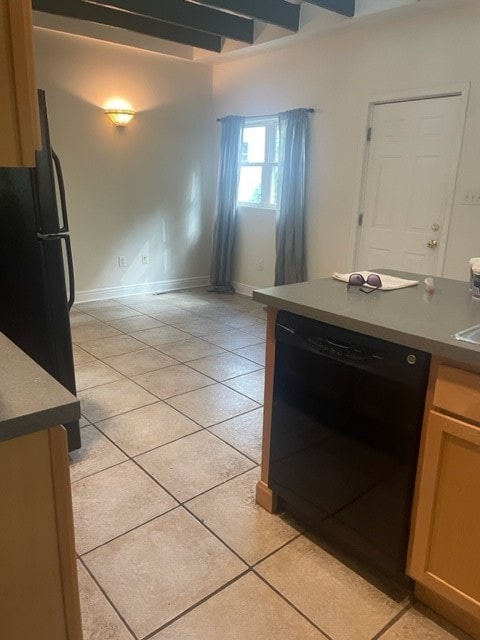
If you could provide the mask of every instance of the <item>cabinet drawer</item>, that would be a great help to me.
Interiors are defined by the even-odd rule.
[[[447,365],[440,365],[436,382],[435,387],[433,402],[434,407],[441,409],[462,417],[474,423],[480,424],[480,374],[473,373]]]

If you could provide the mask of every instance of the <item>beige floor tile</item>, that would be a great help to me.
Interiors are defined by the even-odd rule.
[[[71,330],[72,334],[72,341],[77,344],[81,344],[95,340],[112,336],[119,335],[120,333],[117,329],[107,324],[97,321],[94,322],[77,326],[72,326]]]
[[[127,629],[116,612],[83,566],[78,560],[78,574],[83,633],[83,640],[134,640],[134,636]]]
[[[73,344],[73,350],[74,364],[77,365],[96,361],[96,357],[84,350],[77,345]]]
[[[83,479],[72,484],[72,494],[75,530],[76,552],[81,555],[177,506],[177,502],[170,496],[132,461],[127,461]]]
[[[176,309],[165,301],[157,297],[152,296],[149,300],[141,301],[137,303],[133,302],[129,303],[130,307],[142,313],[149,315],[156,312],[167,311],[172,311]]]
[[[97,318],[96,318],[91,315],[78,311],[70,313],[70,323],[71,327],[76,327],[94,322],[97,322]]]
[[[241,376],[256,370],[260,367],[249,360],[236,355],[232,353],[224,353],[218,355],[210,356],[189,362],[189,366],[198,371],[220,382],[237,376]]]
[[[159,348],[162,352],[171,356],[181,362],[186,362],[199,359],[205,357],[225,353],[225,351],[219,347],[199,338],[191,338],[191,339],[184,341],[161,346]]]
[[[265,365],[265,342],[259,344],[238,349],[235,349],[235,353],[243,357],[251,360],[256,363],[260,365]]]
[[[247,333],[260,338],[265,341],[266,337],[266,326],[267,326],[265,321],[259,321],[255,324],[253,324],[244,328],[243,331]]]
[[[247,574],[154,636],[151,640],[319,640],[325,640],[325,636],[312,625],[255,575]]]
[[[257,344],[262,342],[263,339],[236,329],[231,330],[208,336],[205,338],[210,342],[228,350],[232,350]]]
[[[172,326],[165,325],[163,326],[132,333],[132,336],[146,344],[154,347],[170,343],[188,339],[192,336]]]
[[[97,360],[92,362],[88,362],[84,364],[80,364],[75,367],[75,375],[77,392],[92,387],[122,379],[122,375],[107,365],[100,361]]]
[[[191,498],[253,467],[253,463],[214,436],[207,432],[201,431],[170,443],[135,458],[137,462],[177,499],[182,502]]]
[[[325,633],[336,640],[369,640],[376,634],[396,615],[407,605],[407,600],[395,601],[341,563],[313,542],[301,536],[262,562],[257,567],[257,571],[275,588]]]
[[[204,336],[218,333],[226,330],[226,328],[224,324],[205,318],[201,318],[203,319],[190,321],[180,324],[176,324],[177,328],[195,336]]]
[[[83,427],[81,433],[82,445],[80,449],[70,453],[70,475],[72,483],[92,474],[125,461],[128,458],[98,430],[92,425]]]
[[[127,318],[140,315],[140,312],[132,308],[121,305],[123,306],[116,307],[91,310],[90,314],[95,317],[99,320],[105,322]]]
[[[146,315],[138,315],[131,317],[127,317],[123,319],[113,320],[109,321],[109,324],[119,330],[125,333],[130,333],[138,331],[162,326],[162,323],[154,318]]]
[[[258,463],[261,462],[262,439],[263,425],[263,408],[259,408],[238,416],[209,428],[210,431]]]
[[[264,398],[264,394],[265,374],[263,368],[254,372],[239,376],[230,380],[225,381],[225,385],[247,396],[260,404],[263,404]]]
[[[261,305],[259,305],[259,307],[255,310],[253,309],[251,310],[246,311],[251,315],[265,321],[267,317],[266,308]]]
[[[135,456],[199,430],[201,427],[168,405],[162,402],[158,402],[97,423],[98,428],[119,446],[129,456]]]
[[[129,353],[140,350],[145,348],[145,345],[141,342],[128,335],[121,334],[116,336],[99,339],[82,343],[82,348],[98,358],[105,358],[126,353]]]
[[[153,317],[157,319],[161,322],[170,325],[175,325],[184,323],[190,321],[197,320],[201,317],[187,310],[172,307],[172,310],[155,311],[149,314]]]
[[[238,575],[245,569],[245,565],[195,519],[180,507],[124,535],[84,556],[85,562],[122,616],[138,637],[142,638],[151,633]]]
[[[254,317],[249,314],[240,312],[235,312],[224,316],[221,320],[223,323],[233,328],[243,330],[247,332],[251,328],[262,322],[259,318]],[[252,335],[256,335],[255,333]]]
[[[83,416],[82,415],[79,421],[79,425],[81,429],[82,428],[88,425],[90,425],[90,422]]]
[[[190,501],[186,505],[205,525],[220,537],[228,546],[239,554],[245,562],[251,565],[257,562],[280,547],[284,544],[298,535],[299,530],[293,526],[292,522],[277,515],[270,514],[264,509],[256,504],[255,497],[256,484],[260,477],[258,469],[253,469]]]
[[[210,386],[168,399],[168,403],[204,427],[208,427],[236,416],[248,411],[258,408],[258,404],[219,383],[215,385]]]
[[[119,297],[114,299],[117,303],[127,305],[125,306],[130,306],[144,302],[147,302],[151,300],[154,294],[148,293],[143,294],[135,294],[124,296]]]
[[[159,352],[157,349],[150,347],[146,349],[144,344],[142,350],[105,358],[103,361],[124,375],[131,377],[137,375],[160,369],[164,367],[176,364],[176,360]]]
[[[99,386],[79,392],[77,395],[81,403],[81,410],[83,415],[93,423],[152,403],[157,402],[157,398],[138,385],[129,380],[121,380],[119,381]]]
[[[379,637],[379,640],[472,640],[470,636],[457,629],[427,608],[418,604],[406,612],[395,624]]]
[[[88,313],[91,311],[95,310],[111,308],[121,308],[123,305],[116,299],[104,299],[87,302],[79,303],[75,304],[74,309],[77,311]]]
[[[134,381],[161,399],[165,399],[180,394],[203,387],[214,384],[212,379],[192,369],[188,366],[181,364],[173,366],[132,377]]]

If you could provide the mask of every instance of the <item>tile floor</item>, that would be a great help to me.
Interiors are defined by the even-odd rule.
[[[269,514],[254,503],[254,488],[259,475],[264,367],[265,313],[260,304],[241,296],[220,296],[197,289],[180,292],[139,296],[79,304],[72,310],[72,325],[78,390],[82,411],[82,450],[71,454],[71,474],[82,612],[85,640],[419,640],[467,640],[467,636],[452,627],[403,592],[384,591],[358,575],[313,541],[313,537],[291,518]]]

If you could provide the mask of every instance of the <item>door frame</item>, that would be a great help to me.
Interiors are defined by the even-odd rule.
[[[471,82],[459,84],[450,84],[432,88],[423,88],[399,91],[393,93],[371,96],[362,109],[362,122],[366,123],[359,133],[358,148],[359,152],[353,198],[354,206],[352,212],[347,255],[348,271],[352,271],[356,267],[362,227],[359,223],[359,219],[364,207],[365,192],[368,167],[370,146],[367,137],[368,130],[373,121],[374,108],[379,105],[418,100],[458,96],[461,98],[460,115],[456,133],[456,141],[453,156],[456,160],[456,165],[451,173],[449,181],[444,226],[444,239],[439,248],[439,254],[436,273],[431,275],[442,276],[448,240],[451,216],[453,207],[465,127],[467,108]]]

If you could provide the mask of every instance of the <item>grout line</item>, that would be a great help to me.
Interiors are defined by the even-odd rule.
[[[372,636],[371,640],[380,640],[384,633],[394,626],[394,624],[404,616],[407,611],[413,607],[413,601],[409,601],[403,609],[396,614],[382,629],[373,636]]]
[[[91,578],[106,600],[110,605],[117,616],[118,616],[122,623],[131,635],[136,640],[137,636],[133,631],[133,630],[129,625],[126,620],[120,612],[116,607],[113,602],[108,595],[89,568],[85,563],[82,558],[78,558],[87,573]]]
[[[273,591],[303,618],[324,635],[326,640],[336,640],[318,625],[314,622],[300,609],[293,603],[280,591],[276,587],[266,580],[262,575],[257,572],[255,568],[252,568],[251,572],[255,575],[261,580]],[[286,544],[289,544],[293,541],[290,541]],[[286,545],[282,545],[285,547]]]
[[[222,585],[209,594],[193,604],[177,615],[165,623],[143,638],[141,640],[149,640],[161,631],[172,625],[177,621],[199,607],[222,591],[236,582],[248,574],[251,570],[247,569],[246,570]]]

